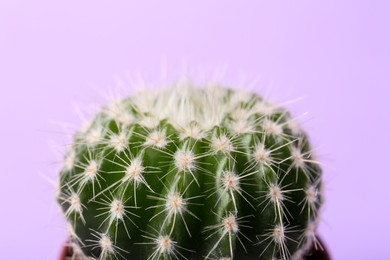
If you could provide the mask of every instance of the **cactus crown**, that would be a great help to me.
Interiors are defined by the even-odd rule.
[[[104,107],[93,120],[76,133],[73,142],[65,156],[64,165],[60,175],[60,190],[57,198],[67,220],[70,237],[75,253],[85,258],[114,259],[286,259],[303,257],[313,243],[317,245],[315,234],[322,197],[320,193],[321,179],[321,170],[314,158],[306,135],[286,110],[271,103],[256,94],[217,86],[201,88],[188,83],[184,86],[142,92],[127,98],[113,101]]]

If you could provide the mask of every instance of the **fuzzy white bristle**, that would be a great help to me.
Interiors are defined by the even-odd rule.
[[[301,239],[300,243],[303,243],[305,240],[305,242],[302,247],[303,250],[307,251],[311,249],[314,244],[315,249],[319,249],[324,250],[323,246],[321,244],[318,239],[317,240],[316,233],[317,225],[315,221],[310,221],[305,229],[304,233],[301,235],[300,239]]]
[[[186,201],[178,194],[169,194],[167,198],[165,206],[167,211],[171,213],[169,214],[177,214],[177,213],[181,214],[184,210],[186,205]]]
[[[131,114],[127,112],[123,112],[116,120],[124,126],[127,127],[131,125],[135,120],[134,116]]]
[[[236,219],[236,217],[232,214],[231,214],[223,220],[223,224],[226,231],[229,232],[237,233],[239,229],[238,230],[238,225]]]
[[[306,237],[311,239],[315,238],[315,233],[317,225],[314,222],[310,222],[307,226],[305,230],[305,235]]]
[[[223,218],[220,224],[210,226],[206,227],[206,230],[211,231],[215,234],[220,230],[221,232],[220,238],[218,240],[213,246],[205,258],[205,259],[209,259],[209,258],[216,249],[224,237],[227,236],[229,240],[229,247],[230,255],[233,259],[233,253],[234,255],[232,241],[231,239],[233,236],[238,238],[239,239],[237,235],[240,233],[239,229],[238,220],[236,217],[235,213],[230,213],[225,217]],[[207,239],[213,235],[210,235],[210,236],[205,239]]]
[[[214,152],[231,153],[229,152],[233,151],[233,146],[229,138],[225,135],[221,135],[220,137],[213,137],[212,142],[212,148]]]
[[[125,258],[119,251],[125,252],[126,253],[130,253],[116,246],[107,233],[102,233],[92,230],[92,231],[91,235],[96,239],[86,239],[86,241],[91,242],[86,246],[88,247],[92,247],[92,249],[99,248],[100,248],[100,254],[98,258],[97,257],[98,260],[113,259],[119,259],[118,256],[122,257],[124,260]]]
[[[147,136],[144,145],[147,146],[153,146],[160,149],[165,148],[168,143],[167,137],[166,136],[164,132],[156,130],[154,130]]]
[[[84,171],[85,180],[87,181],[91,181],[95,180],[96,177],[98,172],[98,164],[95,160],[91,160],[87,166]]]
[[[305,191],[306,196],[306,200],[309,204],[313,205],[317,202],[318,198],[318,190],[314,185],[310,185]]]
[[[87,133],[85,137],[86,143],[90,146],[94,146],[98,144],[102,141],[103,136],[102,129],[99,127],[95,127],[97,128],[90,129]]]
[[[74,150],[73,149],[69,151],[68,152],[65,159],[64,164],[65,169],[68,170],[68,171],[73,169],[76,157]]]
[[[285,241],[285,236],[284,227],[281,225],[276,225],[274,229],[273,230],[273,239],[275,242],[279,244],[283,244]]]
[[[234,109],[234,103],[224,101],[225,90],[222,90],[217,87],[200,88],[192,86],[190,82],[182,81],[177,83],[175,87],[156,90],[152,90],[141,92],[135,95],[132,100],[138,113],[143,114],[147,113],[156,117],[157,124],[162,119],[166,118],[174,127],[182,133],[180,137],[184,138],[190,136],[198,139],[202,137],[202,133],[221,123],[223,119],[230,111]],[[197,122],[198,126],[194,126],[192,122]],[[156,124],[147,124],[150,126],[156,127]]]
[[[122,178],[122,182],[124,183],[130,181],[134,181],[134,182],[136,185],[137,186],[144,181],[142,174],[143,174],[145,169],[142,165],[142,160],[139,158],[135,158],[131,160],[130,164],[127,168],[124,177]]]
[[[73,192],[69,198],[70,205],[69,210],[70,212],[74,212],[81,213],[82,211],[82,206],[79,195]]]
[[[109,103],[108,104],[106,108],[105,113],[109,119],[116,120],[120,118],[124,113],[125,115],[125,109],[123,106],[122,100],[118,99],[117,99],[115,100],[114,100]]]
[[[264,119],[263,124],[263,128],[266,134],[274,136],[280,136],[283,132],[283,130],[282,126],[273,121],[269,119]]]
[[[58,180],[54,181],[55,197],[57,199],[59,199],[61,194],[61,186],[59,178]]]
[[[115,252],[112,241],[111,240],[106,234],[102,234],[101,238],[100,238],[99,242],[102,252],[103,256],[104,255],[108,253],[113,253]]]
[[[300,149],[293,147],[292,150],[292,157],[293,163],[295,167],[300,168],[304,167],[305,162],[304,159],[303,155]]]
[[[253,127],[249,122],[249,121],[245,119],[240,119],[242,120],[234,121],[231,124],[231,128],[234,133],[238,134],[242,134],[249,133],[253,131]]]
[[[156,243],[158,250],[160,254],[172,254],[173,252],[173,242],[170,238],[170,237],[166,235],[167,236],[159,236],[156,241]]]
[[[234,121],[247,121],[250,115],[250,111],[247,110],[242,108],[238,108],[240,109],[235,109],[231,112],[231,116]]]
[[[122,201],[118,200],[119,199],[115,199],[111,202],[110,209],[110,213],[112,218],[117,219],[123,219],[123,217],[125,213],[125,209]]]
[[[302,134],[302,130],[300,125],[297,119],[292,119],[287,122],[287,126],[291,131],[293,135],[297,136],[301,134]]]
[[[269,164],[271,161],[270,156],[271,152],[266,149],[264,144],[261,144],[261,143],[256,146],[255,151],[253,155],[254,158],[258,163],[263,164]]]
[[[175,153],[174,157],[175,163],[176,168],[180,171],[184,171],[185,172],[190,171],[190,172],[194,170],[195,168],[195,156],[193,152],[188,150],[179,150]]]
[[[68,217],[72,214],[74,214],[74,222],[75,220],[77,215],[85,225],[85,220],[82,213],[83,213],[83,208],[87,208],[81,203],[81,200],[79,194],[76,193],[72,191],[72,192],[69,197],[65,200],[63,201],[69,203],[70,205],[66,211],[64,215]]]
[[[269,191],[268,196],[272,202],[282,201],[284,198],[281,188],[277,185],[275,184],[271,184],[269,188]]]
[[[85,246],[83,242],[79,236],[77,235],[73,226],[70,222],[67,222],[66,227],[67,232],[69,236],[71,242],[70,242],[72,245],[72,249],[80,249],[79,244],[83,246]],[[77,252],[76,255],[83,255],[83,253],[81,252]],[[76,246],[77,248],[74,247]]]
[[[223,172],[222,182],[225,190],[231,190],[236,191],[240,189],[240,180],[238,175],[233,172],[229,171],[224,171],[226,172]]]
[[[109,144],[109,145],[115,149],[117,153],[122,152],[126,147],[128,142],[128,138],[126,134],[122,132],[118,135],[119,134],[114,134],[110,137]]]
[[[269,116],[273,114],[276,109],[276,105],[275,107],[274,105],[269,103],[270,102],[262,101],[264,102],[260,102],[256,103],[254,110],[255,111],[261,115],[265,116]]]
[[[160,122],[160,118],[157,117],[153,115],[146,115],[148,116],[144,116],[139,123],[143,126],[147,128],[152,129],[156,128]]]
[[[248,91],[244,88],[237,88],[239,89],[235,89],[235,93],[234,96],[232,96],[230,101],[232,105],[237,106],[244,102],[248,102],[253,97],[253,93],[252,93]]]
[[[198,140],[203,138],[204,137],[204,133],[200,126],[199,126],[196,124],[190,124],[188,125],[183,127],[179,129],[180,131],[180,139],[182,140],[189,137],[193,138]]]

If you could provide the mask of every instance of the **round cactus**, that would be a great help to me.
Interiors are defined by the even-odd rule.
[[[95,118],[74,135],[74,140],[65,156],[63,168],[60,175],[60,187],[57,199],[67,220],[72,247],[75,255],[84,259],[295,259],[304,258],[308,248],[319,245],[315,235],[321,201],[321,170],[314,158],[307,137],[295,119],[284,109],[273,104],[256,94],[218,86],[198,87],[188,83],[169,88],[140,92],[128,98],[113,101],[101,109]]]

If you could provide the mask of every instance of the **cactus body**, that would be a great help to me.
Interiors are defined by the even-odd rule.
[[[92,121],[75,134],[73,143],[66,155],[61,173],[58,200],[67,219],[72,243],[76,254],[87,258],[108,259],[286,259],[303,257],[307,249],[316,241],[315,232],[320,204],[321,169],[313,158],[307,137],[296,122],[285,109],[274,105],[255,94],[221,87],[195,87],[188,85],[140,93],[125,99],[113,101],[103,108]]]

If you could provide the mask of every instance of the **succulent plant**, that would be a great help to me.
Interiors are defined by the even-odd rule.
[[[89,123],[76,133],[64,160],[57,199],[66,218],[74,255],[82,259],[302,259],[311,246],[320,246],[315,234],[318,221],[318,212],[322,202],[321,189],[321,169],[314,157],[307,136],[289,112],[256,94],[217,85],[200,87],[188,82],[166,88],[139,92],[129,97],[112,101],[101,109]]]

